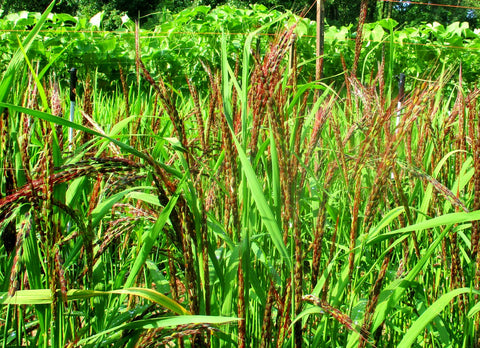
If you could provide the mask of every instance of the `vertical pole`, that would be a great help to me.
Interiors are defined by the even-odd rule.
[[[405,92],[405,84],[406,76],[404,73],[400,73],[398,76],[397,74],[399,92],[398,95],[397,111],[396,124],[396,129],[399,126],[401,117],[401,110]]]
[[[395,134],[399,133],[398,132],[398,127],[400,123],[402,110],[401,111],[405,93],[405,84],[406,76],[404,73],[400,73],[400,74],[395,76],[398,80],[398,86],[399,90],[398,94],[397,111],[396,117]],[[391,179],[394,180],[394,174],[392,170],[391,175]]]
[[[316,30],[317,28],[316,35],[316,57],[317,55],[316,64],[316,80],[317,82],[322,78],[323,74],[323,65],[324,43],[324,0],[317,0],[317,8],[316,19],[317,23]]]
[[[261,45],[260,36],[257,36],[256,43],[256,49],[255,54],[256,52],[256,58],[259,59],[260,59],[261,49]]]
[[[77,69],[72,67],[69,71],[70,75],[70,110],[69,121],[73,123],[74,119],[75,103],[76,96],[77,74]],[[69,127],[68,134],[68,140],[69,144],[68,147],[70,152],[72,152],[73,148],[73,129]],[[67,229],[67,235],[70,231],[71,227],[71,221],[69,220],[66,227]]]
[[[292,71],[294,67],[296,58],[296,41],[295,39],[290,47],[289,52],[289,65],[290,71]]]
[[[76,96],[77,73],[77,68],[72,68],[69,70],[70,76],[70,116],[69,121],[72,122],[74,121],[75,102]],[[73,141],[73,129],[69,128],[68,138],[69,142],[69,151],[73,150],[72,149]]]

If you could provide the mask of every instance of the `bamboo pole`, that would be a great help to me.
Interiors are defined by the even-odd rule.
[[[74,68],[73,68],[69,70],[70,76],[70,114],[69,121],[72,122],[74,121],[75,102],[76,96],[77,73],[77,70]],[[73,129],[69,128],[68,136],[69,146],[69,150],[72,151],[73,143]]]
[[[316,57],[317,55],[316,64],[316,81],[318,82],[323,76],[323,65],[324,43],[324,4],[324,0],[317,0],[317,7],[316,20],[317,24],[316,29],[317,29],[316,36]]]
[[[401,117],[401,111],[402,109],[405,92],[405,84],[406,76],[404,73],[400,73],[400,74],[396,76],[398,80],[398,86],[399,90],[398,95],[397,112],[396,123],[396,132],[398,131],[398,127],[400,123]]]

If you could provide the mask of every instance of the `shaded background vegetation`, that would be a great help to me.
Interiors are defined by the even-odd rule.
[[[115,18],[127,13],[131,18],[146,17],[152,14],[165,11],[178,12],[190,6],[207,5],[214,7],[226,4],[243,7],[247,6],[252,2],[240,0],[204,0],[188,1],[184,0],[176,1],[171,0],[165,1],[119,0],[109,1],[105,0],[63,0],[56,5],[55,12],[62,12],[77,15],[91,16],[100,11],[106,11],[111,18],[113,27],[119,20]],[[424,22],[432,22],[436,21],[446,25],[456,21],[469,22],[471,28],[479,28],[479,10],[462,8],[436,6],[412,5],[408,2],[387,2],[376,0],[370,0],[367,22],[389,17],[393,18],[401,24],[414,25]],[[333,25],[340,25],[357,24],[358,14],[360,10],[360,1],[342,0],[326,0],[325,7],[327,22]],[[314,0],[260,0],[255,2],[279,10],[291,10],[299,12],[310,9],[306,15],[311,18],[315,17]],[[3,10],[2,17],[8,13],[22,10],[33,11],[43,11],[49,4],[50,0],[31,1],[27,0],[0,0],[0,4]],[[437,0],[428,2],[433,4],[470,7],[478,7],[478,1],[472,0]]]

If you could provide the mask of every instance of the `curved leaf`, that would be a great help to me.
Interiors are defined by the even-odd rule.
[[[185,325],[222,325],[241,320],[234,317],[212,316],[190,315],[180,315],[182,316],[148,319],[131,322],[107,329],[97,334],[79,341],[78,344],[82,345],[95,340],[112,332],[117,332],[121,330],[142,329],[147,329],[170,328]]]
[[[447,293],[442,296],[436,301],[415,321],[411,327],[407,332],[400,343],[397,347],[400,348],[404,348],[411,347],[415,342],[418,336],[422,334],[425,328],[435,317],[439,315],[450,302],[453,298],[462,294],[467,293],[473,293],[480,294],[480,291],[469,289],[471,288],[459,288],[461,289],[456,289]]]
[[[108,291],[73,289],[67,291],[67,300],[70,301],[82,300],[102,296],[113,294],[138,296],[152,302],[156,303],[178,315],[190,315],[189,311],[172,299],[152,289],[132,287],[133,288],[128,288]],[[9,296],[6,292],[0,294],[0,304],[7,305],[30,305],[51,304],[53,300],[51,289],[31,289],[29,290],[17,290],[13,296]]]

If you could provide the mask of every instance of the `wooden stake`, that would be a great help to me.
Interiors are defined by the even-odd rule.
[[[317,27],[316,53],[317,58],[316,61],[316,81],[318,82],[323,76],[323,65],[324,43],[324,30],[325,32],[324,23],[324,0],[317,0],[317,14],[316,18],[317,22]]]

